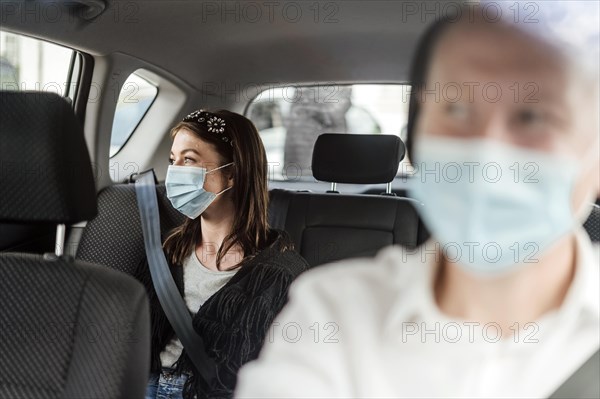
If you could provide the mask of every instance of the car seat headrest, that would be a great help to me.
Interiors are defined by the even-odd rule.
[[[372,134],[335,134],[327,133],[319,136],[314,147],[312,161],[313,176],[318,180],[328,182],[358,184],[373,184],[388,183],[392,181],[398,172],[399,165],[405,155],[405,147],[400,138],[394,135]]]
[[[46,223],[69,224],[92,219],[97,213],[95,184],[89,155],[81,126],[67,101],[57,94],[40,92],[5,92],[0,92],[0,133],[1,137],[0,154],[0,222]]]

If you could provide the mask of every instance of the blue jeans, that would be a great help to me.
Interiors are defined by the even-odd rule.
[[[145,399],[182,399],[183,387],[188,375],[186,374],[175,374],[173,369],[163,368],[161,373],[152,373],[149,379],[145,396]]]

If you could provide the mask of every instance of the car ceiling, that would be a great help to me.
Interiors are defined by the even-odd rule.
[[[80,14],[68,5],[38,1],[12,2],[12,9],[2,4],[2,28],[63,44],[101,57],[116,52],[128,54],[166,71],[199,90],[205,90],[207,85],[218,84],[230,87],[269,83],[346,82],[396,82],[405,80],[414,47],[427,22],[414,8],[430,9],[435,2],[425,1],[420,4],[413,2],[374,0],[320,1],[272,1],[269,9],[266,2],[252,2],[255,8],[245,10],[250,17],[244,17],[244,11],[235,12],[235,7],[244,7],[244,1],[219,1],[109,0],[103,13],[90,22],[72,16]],[[292,21],[298,8],[303,13],[296,23]],[[261,18],[254,17],[259,6],[262,12]],[[315,4],[319,11],[317,23],[314,12]]]

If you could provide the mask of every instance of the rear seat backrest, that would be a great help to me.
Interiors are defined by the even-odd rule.
[[[424,230],[414,209],[412,200],[390,196],[320,194],[282,190],[270,190],[269,221],[272,227],[288,231],[298,251],[313,266],[350,257],[374,255],[382,247],[393,244],[414,248],[422,241]],[[103,189],[98,196],[98,214],[84,229],[77,252],[77,258],[84,261],[98,263],[131,274],[145,254],[134,184],[118,184]],[[166,195],[165,186],[161,184],[156,187],[160,206],[161,232],[163,240],[171,229],[183,223],[185,217],[172,207]]]
[[[281,190],[272,190],[269,220],[273,227],[286,230],[292,237],[300,254],[313,266],[351,257],[372,256],[383,247],[394,244],[413,249],[428,236],[414,208],[419,203],[411,199],[392,196],[350,195],[335,193],[312,193]],[[396,175],[400,161],[404,156],[404,145],[398,137],[385,135],[324,134],[320,136],[315,144],[312,167],[314,176],[318,179],[336,183],[371,184],[389,183]]]
[[[270,219],[272,226],[287,231],[295,242],[296,248],[312,267],[314,266],[342,259],[365,256],[372,257],[383,247],[394,244],[400,245],[413,249],[420,244],[425,233],[414,207],[415,202],[411,199],[388,196],[355,195],[297,192],[282,190],[273,190],[271,194]]]
[[[600,200],[597,200],[595,205],[592,210],[589,216],[585,222],[583,226],[589,235],[592,242],[600,242]]]
[[[145,251],[143,237],[134,184],[117,184],[103,189],[98,196],[98,216],[88,223],[83,231],[79,244],[76,257],[81,260],[98,263],[129,274],[133,274],[135,268],[145,256]],[[166,195],[165,185],[160,183],[157,187],[161,230],[163,241],[171,229],[182,224],[185,217],[172,207]]]

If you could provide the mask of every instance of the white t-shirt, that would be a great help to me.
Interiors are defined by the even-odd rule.
[[[192,253],[183,263],[184,294],[184,299],[189,310],[195,314],[202,305],[214,294],[218,291],[231,279],[238,269],[227,271],[214,271],[207,268],[201,263],[194,250]],[[161,363],[162,367],[170,367],[177,361],[181,354],[183,346],[175,335],[166,346],[160,355]]]
[[[581,228],[577,231],[576,268],[574,278],[562,306],[527,325],[501,332],[499,324],[477,325],[445,316],[438,308],[433,295],[433,280],[437,263],[435,251],[410,251],[397,247],[385,248],[373,259],[343,261],[335,265],[321,266],[300,276],[290,287],[288,304],[273,323],[259,358],[243,367],[239,373],[236,397],[302,398],[327,397],[429,398],[444,397],[479,398],[547,398],[600,347],[600,252]],[[435,248],[430,240],[424,248]]]

